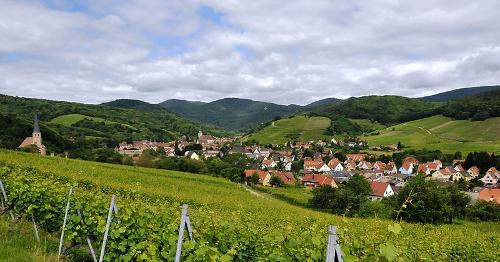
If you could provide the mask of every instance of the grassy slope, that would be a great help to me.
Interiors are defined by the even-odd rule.
[[[132,129],[137,130],[136,128],[130,125],[118,123],[119,122],[110,121],[102,118],[96,117],[92,117],[80,114],[68,114],[66,115],[62,115],[52,119],[50,122],[51,123],[59,124],[64,126],[69,127],[78,122],[84,119],[91,120],[97,122],[103,122],[108,125],[111,124],[120,124],[124,126],[128,127]]]
[[[460,151],[464,153],[474,151],[486,151],[500,153],[500,117],[492,118],[482,121],[455,120],[439,115],[436,116],[408,122],[387,128],[381,131],[379,135],[364,137],[372,145],[379,145],[395,143],[400,141],[405,145],[417,149],[423,148],[432,149],[438,149],[444,152],[450,153]]]
[[[196,224],[203,217],[219,218],[223,223],[242,223],[258,231],[264,239],[269,234],[288,234],[285,232],[299,232],[316,236],[320,246],[324,246],[327,225],[332,224],[338,226],[341,244],[346,245],[356,239],[376,243],[389,237],[388,227],[393,221],[374,219],[345,218],[301,208],[270,198],[259,198],[227,180],[205,176],[179,172],[115,165],[51,157],[43,157],[0,149],[0,161],[35,168],[69,178],[74,181],[92,181],[95,186],[104,186],[112,190],[123,189],[156,197],[167,198],[191,204],[190,214],[192,223]],[[410,224],[402,223],[403,231],[394,241],[398,253],[403,254],[402,260],[430,259],[445,260],[453,247],[482,245],[482,249],[491,252],[498,252],[497,245],[500,241],[500,228],[494,223],[466,223],[462,225],[439,225],[441,226]],[[168,205],[172,201],[162,202]],[[438,235],[439,241],[435,242]]]
[[[38,231],[41,235],[41,242],[37,243],[31,224],[25,221],[20,221],[16,223],[12,223],[9,216],[5,215],[0,215],[0,261],[58,261],[57,256],[57,245],[58,243],[56,239],[47,235],[42,230]]]
[[[270,125],[248,136],[247,139],[254,139],[263,144],[275,143],[278,144],[283,144],[291,139],[285,136],[295,134],[299,135],[298,140],[304,141],[317,140],[321,139],[328,140],[332,138],[323,134],[330,124],[331,120],[325,117],[308,117],[301,115],[290,118],[282,119],[278,121],[275,121]]]

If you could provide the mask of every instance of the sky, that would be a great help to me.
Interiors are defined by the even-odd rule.
[[[407,1],[383,0],[338,1],[334,0],[295,1],[285,0],[218,0],[130,0],[89,0],[85,1],[43,0],[0,0],[0,94],[90,103],[100,103],[120,98],[138,99],[152,103],[158,103],[168,99],[211,101],[227,97],[237,97],[284,104],[306,104],[327,97],[345,98],[355,96],[387,94],[418,97],[463,87],[500,84],[500,0],[452,0],[448,1],[432,0]]]

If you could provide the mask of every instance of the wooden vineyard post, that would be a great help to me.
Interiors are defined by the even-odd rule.
[[[331,225],[329,225],[328,230],[327,246],[326,255],[326,262],[343,262],[343,258],[341,250],[340,245],[338,242],[338,240],[336,232],[336,227]]]
[[[67,205],[66,204],[65,214],[61,231],[61,235],[60,240],[58,252],[58,257],[60,257],[62,250],[64,239],[64,234],[67,221],[68,215],[70,209],[70,205],[71,197],[73,194],[73,187],[71,187],[69,191]]]
[[[118,214],[118,209],[116,205],[115,195],[112,195],[110,206],[107,219],[106,227],[104,235],[103,242],[101,247],[101,251],[100,255],[99,262],[102,262],[104,258],[106,245],[108,236],[113,213]]]
[[[178,240],[176,253],[175,262],[180,262],[181,253],[183,240],[184,236],[184,230],[187,228],[189,240],[193,241],[194,242],[190,220],[188,212],[188,205],[184,204],[182,207],[181,223],[180,223]]]
[[[3,184],[2,180],[0,178],[0,189],[2,194],[0,198],[3,200],[1,202],[2,208],[3,211],[5,208],[5,204],[7,204],[7,195],[5,190]],[[10,211],[10,215],[13,222],[15,220],[14,215],[11,209]]]

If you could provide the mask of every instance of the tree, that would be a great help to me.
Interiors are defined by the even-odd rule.
[[[333,213],[352,216],[358,212],[362,204],[368,200],[368,195],[371,190],[369,183],[365,178],[359,175],[354,175],[345,185],[341,185],[339,188],[333,188],[329,186],[322,186],[318,187],[313,190],[313,197],[310,203],[312,207],[332,210]]]
[[[424,175],[418,175],[409,181],[408,181],[401,191],[396,195],[396,199],[394,202],[394,210],[400,210],[395,213],[397,217],[409,222],[432,223],[436,224],[448,222],[450,217],[453,217],[454,211],[452,206],[450,194],[447,189],[440,186],[433,180],[425,180]]]
[[[275,175],[272,175],[270,179],[270,183],[272,186],[281,187],[285,184],[284,183],[281,179],[281,178]]]
[[[250,177],[247,178],[247,182],[253,185],[257,185],[258,184],[260,179],[258,174],[257,173],[253,173]]]
[[[451,213],[449,217],[449,221],[451,224],[453,218],[463,218],[465,213],[465,209],[467,205],[470,201],[470,198],[466,195],[460,191],[459,187],[457,185],[453,185],[447,188],[447,189],[450,195],[450,204],[453,209],[452,214]]]
[[[358,174],[355,174],[349,179],[345,185],[348,189],[350,189],[354,194],[367,198],[371,191],[371,189],[370,185],[366,178]]]
[[[500,221],[500,205],[493,202],[489,202],[481,200],[466,209],[466,217],[471,220],[476,221]]]
[[[240,169],[235,167],[229,167],[222,169],[219,174],[221,175],[220,176],[230,180],[237,183],[242,182],[242,177]],[[258,181],[257,182],[258,184]]]
[[[335,195],[337,194],[338,189],[330,186],[320,186],[313,189],[312,192],[313,196],[310,201],[310,206],[314,208],[327,209],[332,209],[333,205],[332,204],[335,199]]]

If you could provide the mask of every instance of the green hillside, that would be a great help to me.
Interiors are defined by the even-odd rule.
[[[370,146],[374,145],[397,144],[399,141],[406,146],[416,149],[426,148],[434,150],[438,149],[444,152],[451,153],[458,151],[465,153],[473,151],[486,151],[500,153],[500,117],[492,118],[482,121],[456,120],[440,115],[404,123],[381,130],[379,135],[368,136],[364,137],[368,142]]]
[[[321,106],[312,110],[312,114],[327,117],[333,120],[341,116],[353,119],[366,119],[386,125],[401,123],[407,121],[418,119],[436,114],[435,110],[439,105],[435,103],[427,102],[422,100],[397,96],[363,96],[365,97],[350,98],[334,104],[333,105]]]
[[[421,99],[428,101],[435,102],[444,102],[463,98],[480,94],[497,90],[500,90],[500,85],[494,86],[484,86],[464,88],[457,89],[440,93],[433,95],[422,97]]]
[[[255,101],[247,99],[231,98],[226,98],[207,103],[179,100],[170,100],[160,103],[160,105],[186,118],[202,123],[209,124],[224,128],[228,130],[239,131],[254,128],[259,125],[272,120],[277,117],[282,117],[292,115],[303,110],[302,106],[292,105],[287,106],[271,103]]]
[[[41,227],[59,229],[66,200],[67,190],[70,185],[75,187],[75,205],[82,205],[86,224],[82,228],[71,226],[78,220],[75,214],[71,214],[67,235],[80,242],[82,230],[100,242],[111,194],[117,194],[118,216],[120,223],[112,222],[109,243],[106,249],[106,259],[111,261],[134,260],[173,260],[177,239],[181,204],[189,203],[189,213],[194,232],[195,243],[184,241],[182,261],[324,261],[328,225],[336,225],[343,251],[353,261],[385,261],[389,257],[399,261],[448,261],[452,253],[465,260],[491,261],[499,256],[500,231],[496,223],[478,223],[464,222],[460,224],[436,225],[424,225],[401,222],[401,232],[391,234],[392,220],[349,218],[315,211],[292,205],[269,196],[262,197],[224,179],[186,173],[66,159],[55,157],[41,157],[29,154],[0,150],[0,175],[18,212],[26,212],[28,205],[37,218],[44,217]]]
[[[41,122],[41,127],[45,144],[50,152],[72,151],[106,146],[113,147],[118,143],[125,140],[139,140],[146,139],[160,141],[170,141],[182,135],[195,136],[200,129],[212,134],[221,135],[226,133],[217,128],[209,127],[180,117],[157,105],[152,105],[142,102],[133,104],[133,109],[127,109],[101,105],[94,105],[56,101],[6,96],[0,95],[0,147],[16,148],[25,137],[31,135],[34,113],[38,112]],[[93,138],[91,142],[87,138]]]
[[[324,135],[326,129],[329,127],[331,120],[325,117],[309,117],[302,115],[274,121],[265,127],[245,137],[246,140],[255,140],[262,144],[283,144],[289,141],[309,141],[313,140],[316,141],[321,139],[324,140],[329,140],[333,137]]]

